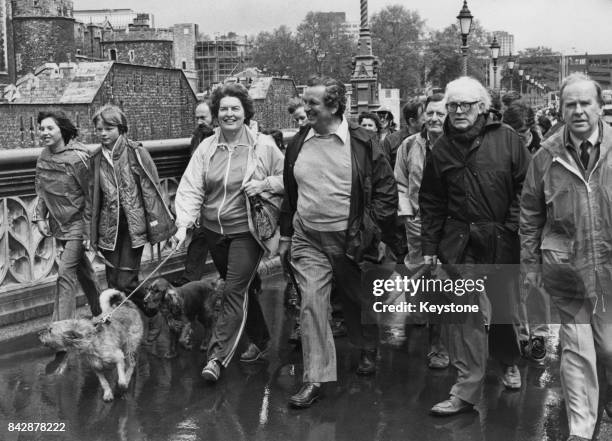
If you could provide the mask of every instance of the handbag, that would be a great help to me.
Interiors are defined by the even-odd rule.
[[[277,225],[277,219],[267,205],[265,199],[258,195],[249,198],[251,209],[251,215],[255,229],[259,238],[263,241],[271,239],[274,235]]]

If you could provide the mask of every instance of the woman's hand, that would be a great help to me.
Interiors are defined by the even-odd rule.
[[[176,232],[172,239],[174,243],[173,246],[176,246],[176,248],[179,248],[185,241],[187,233],[187,229],[184,227],[179,227]]]
[[[243,185],[243,189],[246,193],[248,197],[252,197],[260,194],[266,190],[267,185],[265,180],[252,180]]]
[[[46,220],[40,220],[36,222],[38,230],[39,230],[40,234],[41,234],[46,237],[50,237],[51,235],[48,224]]]

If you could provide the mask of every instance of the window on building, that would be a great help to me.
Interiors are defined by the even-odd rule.
[[[129,50],[128,53],[129,60],[132,64],[134,62],[135,58],[135,54],[134,50]]]
[[[184,31],[183,29],[184,35],[189,35],[190,31],[188,28],[185,28]]]
[[[182,63],[182,69],[185,70],[187,69],[187,64],[185,60],[183,60]]]
[[[115,61],[117,60],[117,53],[116,49],[110,49],[109,54],[109,56],[110,60]]]

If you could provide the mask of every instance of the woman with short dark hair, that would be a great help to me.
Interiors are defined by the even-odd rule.
[[[90,230],[87,236],[87,245],[99,250],[105,258],[107,285],[128,294],[139,285],[138,276],[143,249],[146,243],[154,244],[172,237],[175,231],[173,218],[159,190],[159,179],[156,167],[148,151],[140,143],[127,139],[128,126],[127,119],[122,110],[115,106],[107,105],[98,110],[92,118],[96,133],[101,142],[101,148],[93,157],[93,179],[91,183],[91,195],[92,201]],[[143,303],[144,293],[140,289],[131,299],[145,312],[151,315],[155,311],[147,311]]]
[[[202,212],[202,227],[215,265],[225,282],[220,313],[214,328],[208,351],[208,362],[202,372],[203,379],[217,381],[223,367],[227,367],[236,350],[244,330],[251,344],[239,359],[243,362],[255,362],[264,356],[269,345],[270,335],[255,290],[248,290],[257,273],[258,265],[265,251],[273,253],[271,240],[278,221],[283,190],[283,155],[270,136],[254,132],[247,126],[253,114],[253,103],[246,89],[237,83],[219,87],[212,93],[211,110],[219,125],[219,131],[204,140],[194,153],[181,180],[175,199],[178,231],[175,237],[182,244],[187,232]],[[269,215],[269,229],[261,229],[252,209],[259,204]]]
[[[358,117],[358,124],[362,127],[369,131],[376,133],[377,135],[376,139],[380,141],[380,137],[382,126],[380,119],[376,114],[368,112],[362,112]]]
[[[78,283],[80,283],[88,301],[93,316],[100,315],[99,291],[91,263],[84,254],[83,239],[87,224],[84,214],[90,203],[89,192],[89,152],[84,146],[75,140],[78,134],[78,130],[62,110],[40,112],[37,118],[40,140],[43,150],[37,161],[35,183],[38,199],[33,220],[43,236],[53,236],[63,248],[59,260],[56,292],[52,320],[56,321],[75,318]]]

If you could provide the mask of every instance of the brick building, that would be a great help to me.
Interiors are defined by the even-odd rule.
[[[249,93],[254,102],[255,112],[254,119],[258,124],[260,129],[273,129],[294,127],[295,123],[287,111],[288,102],[293,97],[297,96],[298,94],[294,81],[288,78],[268,77],[261,77],[257,78],[253,78],[250,86]]]
[[[39,111],[51,108],[60,108],[67,112],[80,131],[80,140],[87,143],[95,142],[94,131],[90,120],[96,110],[103,105],[109,103],[117,105],[125,111],[128,119],[129,135],[132,139],[141,140],[190,137],[194,126],[193,114],[196,103],[196,98],[182,71],[177,69],[167,69],[113,62],[47,64],[38,70],[37,74],[28,74],[17,83],[18,94],[15,100],[9,103],[0,104],[0,140],[0,149],[11,149],[38,146],[38,130],[35,117]]]
[[[173,45],[173,30],[150,28],[147,14],[139,14],[138,18],[124,30],[107,29],[103,33],[101,44],[103,56],[112,61],[166,68],[174,68]]]

